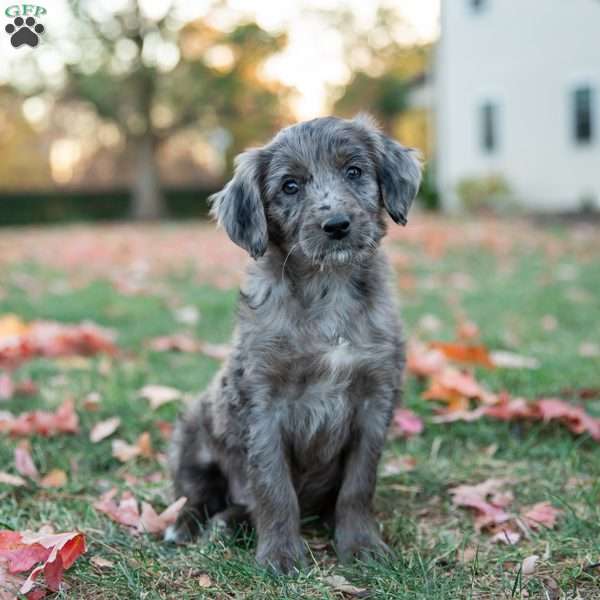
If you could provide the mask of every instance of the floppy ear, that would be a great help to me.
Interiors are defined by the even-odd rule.
[[[255,259],[263,255],[267,248],[268,238],[266,218],[261,196],[258,174],[260,150],[255,149],[244,152],[237,157],[234,177],[221,191],[211,196],[208,201],[213,204],[210,213],[226,231],[233,242],[243,248]]]
[[[393,220],[399,224],[406,225],[408,212],[418,192],[422,176],[422,167],[418,151],[403,146],[380,131],[373,119],[366,115],[359,115],[354,121],[368,130],[374,144],[375,161],[380,191],[385,208]]]

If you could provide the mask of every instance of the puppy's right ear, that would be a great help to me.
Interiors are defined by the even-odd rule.
[[[266,218],[262,200],[258,176],[258,170],[260,162],[260,149],[253,149],[240,154],[235,161],[236,166],[234,176],[224,189],[208,198],[212,205],[210,213],[226,231],[233,242],[245,249],[255,260],[263,255],[267,248],[268,238]]]

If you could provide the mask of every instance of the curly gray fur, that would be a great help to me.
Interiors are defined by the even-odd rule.
[[[187,509],[166,536],[173,541],[187,541],[207,523],[249,516],[258,534],[257,561],[278,571],[289,571],[304,561],[304,546],[300,532],[301,515],[333,516],[336,550],[342,559],[362,558],[387,552],[371,510],[377,467],[393,410],[399,399],[404,356],[398,313],[388,278],[387,260],[378,246],[386,230],[386,210],[395,222],[405,224],[409,208],[419,188],[421,169],[416,154],[382,134],[367,116],[354,119],[320,118],[284,129],[264,148],[249,150],[238,157],[234,178],[214,197],[212,213],[234,241],[255,258],[240,295],[238,322],[232,353],[209,387],[189,409],[176,428],[170,458],[176,494],[188,496]]]

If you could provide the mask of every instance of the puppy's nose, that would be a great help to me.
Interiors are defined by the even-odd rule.
[[[333,239],[341,239],[347,236],[350,230],[350,220],[345,214],[335,214],[324,222],[322,225],[323,230]]]

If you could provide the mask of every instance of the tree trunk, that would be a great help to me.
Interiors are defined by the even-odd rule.
[[[131,185],[132,203],[132,217],[137,220],[155,220],[161,218],[165,213],[164,199],[161,189],[159,172],[155,154],[156,144],[152,136],[147,135],[137,140],[134,145],[135,151],[135,171]]]

